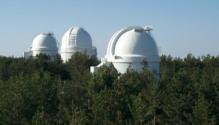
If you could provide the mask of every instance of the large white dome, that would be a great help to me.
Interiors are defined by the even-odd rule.
[[[142,63],[145,59],[148,63],[148,68],[152,71],[158,76],[159,72],[159,56],[157,46],[155,41],[151,35],[150,32],[151,28],[147,27],[143,28],[144,27],[130,27],[119,30],[115,33],[110,40],[108,45],[106,57],[105,55],[105,62],[111,62],[117,70],[117,71],[121,73],[125,73],[129,67],[130,68],[131,68],[138,71],[142,69],[143,66]]]
[[[86,54],[90,56],[96,56],[96,48],[92,46],[92,40],[88,32],[83,29],[84,28],[78,27],[72,27],[63,35],[61,45],[60,54],[61,52],[61,57],[64,62],[68,61],[75,52],[80,52]]]
[[[33,39],[32,46],[31,50],[33,54],[33,56],[35,56],[41,53],[44,54],[51,56],[53,56],[58,54],[58,49],[56,40],[53,35],[52,33],[41,33],[38,35]]]
[[[152,37],[150,33],[146,28],[138,27],[130,27],[120,30],[114,34],[109,43],[106,56],[108,60],[119,61],[124,61],[125,59],[130,57],[133,58],[135,57],[139,59],[141,57],[148,60],[149,61],[159,61],[159,59],[157,47],[155,40]],[[124,58],[122,60],[118,59],[115,59],[115,57],[120,57]],[[135,61],[135,62],[140,60],[132,60]]]

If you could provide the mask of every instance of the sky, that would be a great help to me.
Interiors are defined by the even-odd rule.
[[[215,56],[219,55],[219,0],[0,0],[0,55],[5,56],[22,56],[24,51],[26,51],[31,45],[33,39],[38,33],[45,32],[53,32],[59,43],[63,34],[72,26],[80,26],[90,33],[93,41],[93,45],[97,47],[98,57],[104,57],[108,43],[113,33],[122,28],[129,26],[144,26],[149,25],[153,26],[152,34],[158,46],[160,55],[170,55],[176,57],[183,57],[190,53],[196,56],[201,56],[209,54]]]

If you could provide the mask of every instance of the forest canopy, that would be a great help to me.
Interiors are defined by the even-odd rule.
[[[160,79],[156,79],[154,75],[148,70],[146,64],[141,72],[137,72],[130,69],[126,74],[120,74],[114,69],[113,65],[101,67],[96,73],[91,74],[88,67],[99,64],[99,60],[94,57],[89,57],[79,53],[75,53],[68,63],[62,63],[60,57],[52,59],[44,55],[39,55],[38,57],[29,59],[8,57],[0,57],[0,124],[3,125],[146,125],[219,125],[219,57],[209,56],[195,57],[189,53],[186,58],[174,58],[170,56],[161,56],[160,69],[161,67]]]

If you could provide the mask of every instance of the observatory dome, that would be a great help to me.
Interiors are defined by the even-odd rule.
[[[72,27],[63,35],[61,45],[60,54],[61,52],[61,57],[64,62],[68,61],[75,52],[80,52],[86,54],[90,56],[96,56],[96,48],[92,46],[92,40],[88,32],[83,29],[84,28],[78,27]]]
[[[56,40],[53,34],[54,33],[41,33],[38,35],[33,39],[31,51],[32,51],[32,56],[35,56],[41,53],[44,54],[51,56],[54,56],[58,54],[58,49]]]
[[[142,63],[145,59],[148,63],[148,68],[156,74],[159,74],[159,58],[157,46],[155,41],[151,35],[150,30],[151,32],[151,28],[147,27],[130,27],[119,30],[115,33],[110,40],[108,46],[106,55],[103,62],[98,67],[102,65],[107,62],[112,63],[117,70],[117,71],[121,73],[125,73],[129,67],[135,70],[140,71],[143,67]],[[95,68],[94,68],[90,70],[95,70]]]

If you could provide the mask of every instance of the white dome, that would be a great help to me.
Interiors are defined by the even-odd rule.
[[[78,27],[73,27],[69,29],[63,36],[61,46],[61,51],[66,51],[68,49],[73,50],[71,49],[77,47],[84,48],[91,48],[92,46],[92,40],[88,32],[83,29],[84,28]]]
[[[62,60],[65,62],[68,61],[75,52],[80,52],[86,54],[90,56],[96,56],[96,48],[94,47],[92,47],[92,40],[88,32],[83,29],[84,28],[78,27],[72,27],[63,35],[61,45],[60,51]]]
[[[56,40],[53,35],[52,33],[41,33],[38,35],[33,39],[31,51],[33,52],[33,56],[37,56],[36,55],[41,53],[43,54],[52,55],[50,56],[58,54],[58,49]]]
[[[122,29],[116,32],[112,37],[108,45],[107,52],[106,56],[105,57],[107,62],[112,62],[114,66],[120,73],[124,73],[126,72],[128,68],[132,68],[136,70],[141,70],[143,65],[142,64],[143,60],[147,60],[149,69],[157,74],[159,73],[159,58],[157,46],[155,41],[152,37],[150,33],[151,28],[145,27],[146,28],[138,27],[127,27],[129,28]]]

